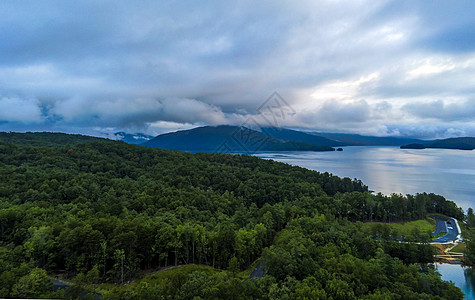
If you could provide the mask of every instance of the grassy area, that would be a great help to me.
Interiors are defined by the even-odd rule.
[[[400,223],[392,223],[370,222],[362,223],[362,229],[367,232],[372,233],[376,232],[382,227],[387,227],[390,231],[391,236],[402,236],[417,235],[431,233],[435,230],[435,221],[430,218],[426,219]]]
[[[464,253],[466,246],[466,244],[464,243],[459,243],[449,252],[460,253]]]
[[[441,232],[433,236],[434,239],[444,236],[446,233],[445,232]]]

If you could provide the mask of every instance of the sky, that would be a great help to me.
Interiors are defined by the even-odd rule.
[[[290,114],[271,125],[311,131],[343,132],[382,136],[408,136],[428,139],[475,135],[475,1],[337,1],[49,1],[0,1],[0,131],[56,131],[104,136],[118,132],[156,134],[207,125],[241,125],[252,120],[262,126],[270,126],[261,109],[276,91]]]

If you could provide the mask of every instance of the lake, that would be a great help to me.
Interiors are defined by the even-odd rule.
[[[256,156],[303,167],[321,172],[329,172],[341,177],[357,178],[362,180],[371,190],[388,195],[392,193],[413,194],[420,192],[430,192],[442,195],[448,199],[454,201],[466,211],[470,207],[475,208],[475,151],[439,149],[400,149],[396,147],[362,146],[344,147],[344,151],[324,152],[296,151],[288,152],[273,152],[257,153]]]
[[[437,269],[442,276],[443,280],[451,281],[465,293],[465,299],[475,299],[474,287],[475,285],[475,270],[468,268],[464,268],[460,265],[448,264],[436,264]]]
[[[258,153],[256,156],[303,167],[321,172],[329,172],[341,177],[357,178],[362,180],[371,190],[385,194],[397,193],[406,194],[414,194],[418,192],[431,192],[442,195],[448,199],[454,201],[465,210],[470,207],[475,208],[475,151],[452,150],[442,149],[425,149],[421,150],[409,149],[400,149],[396,147],[345,147],[342,152],[294,152]],[[452,280],[466,295],[466,299],[475,299],[473,287],[475,283],[475,270],[463,268],[459,265],[438,264],[438,269],[444,280]]]

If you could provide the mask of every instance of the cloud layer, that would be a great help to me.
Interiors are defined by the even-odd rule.
[[[381,135],[396,134],[431,138],[460,135],[475,135],[475,22],[472,15],[475,5],[472,1],[418,3],[413,1],[329,1],[240,1],[236,3],[201,1],[178,2],[174,1],[3,1],[0,7],[0,130],[57,130],[99,135],[113,131],[142,132],[150,134],[208,124],[238,124],[250,116],[258,114],[257,109],[274,91],[278,91],[295,111],[295,116],[282,121],[282,125],[301,129],[355,132]]]

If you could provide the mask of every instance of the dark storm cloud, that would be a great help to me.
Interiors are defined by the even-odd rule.
[[[285,125],[296,127],[368,131],[379,128],[377,132],[397,132],[398,125],[403,130],[409,124],[431,120],[433,126],[452,128],[453,122],[464,112],[457,112],[457,105],[468,106],[475,91],[475,83],[471,78],[475,68],[475,26],[472,14],[475,3],[470,1],[434,1],[430,2],[398,1],[259,1],[223,2],[219,1],[2,1],[0,5],[0,129],[38,130],[59,128],[64,131],[102,132],[109,130],[141,130],[152,133],[171,128],[186,128],[194,125],[236,123],[252,114],[273,91],[279,91],[296,110],[296,116]],[[429,116],[439,111],[419,107],[429,99],[440,99],[447,104],[441,105],[447,115],[439,117]],[[461,116],[467,123],[456,124],[463,130],[472,126],[473,118]],[[332,95],[312,98],[315,90],[324,96],[330,86]],[[411,116],[410,121],[400,114]]]

